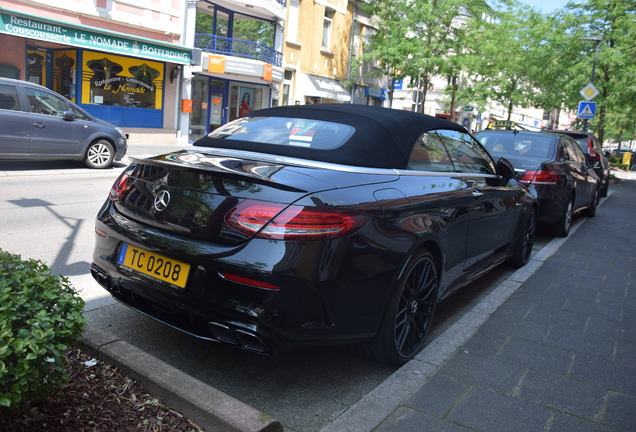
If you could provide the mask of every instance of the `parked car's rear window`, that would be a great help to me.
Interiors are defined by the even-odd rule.
[[[553,158],[555,153],[555,141],[552,137],[539,134],[522,134],[493,132],[495,133],[480,132],[477,137],[490,153],[497,156],[510,157],[520,156],[545,160]]]
[[[17,89],[15,86],[9,85],[0,84],[0,109],[13,110],[21,110],[20,105],[19,98],[17,93]]]
[[[256,142],[288,146],[305,147],[315,149],[334,149],[340,147],[352,135],[355,130],[352,126],[326,121],[279,117],[248,117],[236,120],[212,131],[208,136],[212,138]]]

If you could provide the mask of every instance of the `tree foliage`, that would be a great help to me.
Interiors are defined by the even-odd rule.
[[[568,3],[565,8],[550,14],[544,14],[515,0],[488,1],[490,8],[480,1],[436,0],[380,0],[364,2],[366,10],[375,16],[376,31],[366,57],[380,60],[383,72],[394,78],[410,77],[414,83],[420,77],[424,79],[426,89],[435,75],[461,74],[462,79],[456,97],[475,104],[483,109],[497,105],[505,107],[509,115],[518,108],[532,106],[546,110],[563,109],[575,111],[582,97],[578,92],[590,82],[597,43],[579,38],[599,35],[603,39],[599,44],[593,84],[601,91],[593,101],[597,103],[596,118],[590,122],[591,128],[600,138],[633,139],[636,127],[636,4],[633,0],[579,0]],[[581,127],[580,120],[575,127]]]
[[[392,78],[410,78],[412,82],[423,81],[424,99],[434,75],[450,75],[457,69],[456,54],[467,37],[467,28],[462,24],[463,18],[470,14],[479,15],[485,10],[486,6],[482,0],[375,0],[363,2],[361,7],[374,18],[373,23],[375,27],[370,46],[364,56],[366,60],[380,60],[381,70]]]

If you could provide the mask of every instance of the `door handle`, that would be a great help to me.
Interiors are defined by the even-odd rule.
[[[483,193],[477,190],[473,190],[472,193],[473,198],[479,198],[483,196]]]
[[[37,123],[33,123],[33,126],[40,128],[44,128],[45,126],[45,125],[39,122],[35,122]]]

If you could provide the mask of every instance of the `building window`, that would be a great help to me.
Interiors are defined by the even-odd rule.
[[[298,25],[299,17],[299,0],[290,0],[288,15],[288,18],[286,22],[287,30],[286,41],[297,42]]]
[[[334,12],[333,10],[326,9],[325,12],[323,28],[322,45],[322,49],[330,51],[330,37],[331,33],[332,23]]]
[[[353,45],[353,49],[352,56],[357,57],[360,53],[360,42],[362,25],[358,22],[355,22],[354,27]]]

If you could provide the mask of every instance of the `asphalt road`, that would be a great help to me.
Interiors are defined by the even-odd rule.
[[[126,165],[126,161],[106,170],[91,170],[76,162],[26,162],[0,161],[0,217],[3,222],[0,248],[27,258],[41,259],[57,274],[65,275],[86,301],[85,316],[90,326],[109,332],[189,374],[281,421],[288,431],[305,432],[319,431],[322,426],[343,412],[392,374],[395,368],[378,365],[359,356],[346,346],[314,348],[292,351],[268,357],[235,349],[226,345],[199,340],[162,325],[115,302],[89,275],[94,239],[93,219],[104,201],[113,182]],[[511,269],[501,266],[440,304],[430,337],[431,341],[460,318],[512,273]],[[182,147],[148,145],[131,148],[128,155],[135,156],[159,153]],[[552,239],[541,231],[534,252]]]

